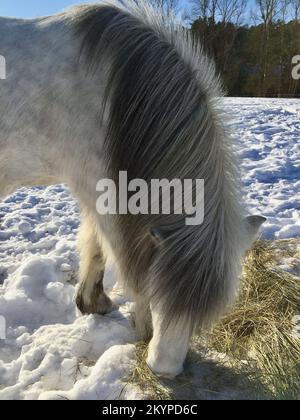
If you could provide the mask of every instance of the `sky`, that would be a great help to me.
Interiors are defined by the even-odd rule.
[[[62,10],[67,7],[75,4],[96,2],[96,0],[30,0],[0,0],[0,16],[30,18],[41,16],[49,15]],[[188,4],[190,0],[181,0],[182,4]],[[249,7],[256,0],[248,0]]]
[[[42,16],[49,15],[62,10],[67,7],[75,4],[97,2],[94,0],[91,1],[79,0],[27,0],[0,0],[0,16],[15,17],[21,17],[26,18]]]

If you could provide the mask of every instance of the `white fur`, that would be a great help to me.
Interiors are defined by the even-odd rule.
[[[153,337],[150,343],[147,361],[148,366],[158,375],[167,378],[172,379],[182,373],[183,369],[183,365],[189,348],[191,333],[188,327],[182,323],[176,325],[172,324],[165,330],[162,324],[163,316],[164,313],[163,308],[156,307],[152,307],[151,310],[153,326]]]

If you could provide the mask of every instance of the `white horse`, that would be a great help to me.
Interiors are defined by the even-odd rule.
[[[265,218],[254,216],[245,219],[240,202],[240,190],[229,138],[215,103],[220,94],[219,84],[212,64],[186,31],[171,22],[166,24],[164,19],[146,5],[128,0],[124,3],[111,2],[100,5],[76,7],[56,16],[32,20],[0,19],[0,53],[6,60],[6,80],[0,80],[0,195],[4,196],[21,186],[44,185],[66,183],[80,203],[83,217],[80,234],[81,278],[77,304],[82,313],[107,313],[114,307],[103,289],[103,277],[107,253],[114,255],[122,283],[136,301],[136,324],[142,336],[151,335],[148,359],[149,368],[161,376],[172,377],[181,374],[192,334],[209,325],[219,317],[235,295],[243,255],[255,237]],[[205,179],[205,221],[200,226],[185,226],[185,215],[99,215],[96,210],[96,183],[103,178],[117,179],[120,171],[127,171],[129,179],[142,179],[150,183],[151,179]]]

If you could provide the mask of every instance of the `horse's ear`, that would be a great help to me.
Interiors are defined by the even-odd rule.
[[[257,237],[260,228],[264,222],[266,222],[267,219],[265,217],[258,215],[253,215],[255,216],[250,216],[245,219],[246,220],[246,224],[247,230],[252,237]]]

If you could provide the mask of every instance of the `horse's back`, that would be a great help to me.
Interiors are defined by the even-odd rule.
[[[0,188],[3,194],[5,181],[5,193],[21,185],[51,184],[57,182],[69,182],[74,177],[69,173],[75,170],[69,163],[71,158],[81,163],[88,151],[92,156],[101,155],[101,134],[99,130],[99,104],[103,89],[102,84],[87,76],[79,64],[80,46],[74,34],[68,27],[68,21],[59,15],[55,17],[32,20],[24,20],[0,18],[0,54],[4,57],[6,64],[6,80],[0,80],[0,138],[1,162]],[[11,186],[8,191],[8,182]]]

